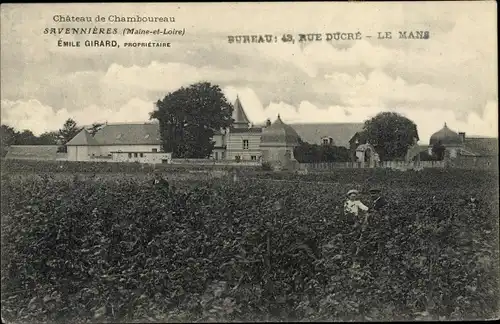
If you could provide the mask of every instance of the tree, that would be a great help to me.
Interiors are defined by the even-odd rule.
[[[301,163],[331,162],[346,162],[350,161],[349,151],[347,148],[330,145],[323,145],[311,144],[303,141],[299,138],[299,144],[294,150],[294,155],[295,159]]]
[[[74,120],[70,118],[64,123],[63,127],[59,131],[59,135],[63,142],[64,145],[68,142],[79,133],[82,129],[82,128],[77,126],[77,124]]]
[[[391,112],[383,112],[378,114],[374,117],[366,121],[363,130],[363,135],[366,136],[366,141],[373,145],[381,160],[391,160],[404,158],[407,152],[408,148],[414,144],[415,138],[418,142],[418,133],[416,124],[409,119],[399,114]]]
[[[38,137],[37,144],[42,145],[57,145],[58,143],[59,137],[59,133],[57,132],[45,132]]]
[[[215,132],[229,127],[233,122],[232,117],[233,107],[227,100],[223,94],[219,86],[211,84],[207,82],[200,82],[186,88],[184,87],[170,93],[162,100],[158,100],[156,104],[156,110],[151,113],[151,119],[158,119],[160,126],[160,135],[164,152],[172,152],[172,157],[187,158],[208,158],[212,152],[214,145],[212,138]]]
[[[32,131],[28,130],[25,130],[17,134],[15,140],[13,144],[18,145],[37,145],[38,141],[38,138],[34,135]]]
[[[442,141],[438,141],[434,143],[432,147],[432,152],[436,159],[440,161],[444,159],[446,149],[444,145],[440,142]]]
[[[88,129],[89,133],[93,136],[101,129],[104,124],[102,123],[93,123],[91,127]]]
[[[17,135],[17,133],[14,128],[2,124],[0,127],[1,152],[1,156],[4,157],[6,154],[9,146],[15,143]]]

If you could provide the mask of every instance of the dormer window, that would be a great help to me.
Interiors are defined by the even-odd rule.
[[[325,145],[332,145],[333,143],[333,139],[330,137],[323,137],[322,140],[322,144]]]
[[[148,134],[146,136],[145,134],[145,139],[147,139],[151,136]]]
[[[116,137],[116,139],[121,139],[123,136],[123,134],[118,134]]]

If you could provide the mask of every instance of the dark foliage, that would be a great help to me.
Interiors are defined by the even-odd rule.
[[[407,118],[399,114],[392,112],[381,112],[371,119],[366,121],[363,132],[364,139],[374,146],[382,161],[395,160],[404,158],[410,146],[414,144],[414,140],[419,138],[416,124]]]
[[[445,156],[446,149],[444,145],[439,141],[437,141],[432,147],[432,151],[433,155],[436,159],[437,160],[443,160]]]
[[[214,147],[214,143],[211,139],[215,133],[232,125],[232,113],[233,109],[232,105],[228,103],[219,86],[211,84],[207,82],[200,82],[185,88],[183,87],[175,91],[170,93],[162,100],[158,100],[156,104],[157,109],[151,114],[151,118],[159,120],[161,137],[163,144],[163,148],[165,152],[172,152],[173,157],[186,158],[204,158],[209,157]]]
[[[331,145],[324,145],[310,144],[306,142],[299,141],[299,145],[294,148],[294,155],[295,159],[301,163],[331,162],[348,162],[351,160],[348,148]]]
[[[192,321],[326,320],[330,319],[385,320],[493,318],[498,310],[498,192],[491,174],[476,171],[432,170],[415,175],[411,172],[395,173],[366,170],[349,170],[329,175],[296,176],[272,174],[292,181],[271,181],[261,172],[263,179],[242,179],[237,184],[225,179],[175,184],[176,190],[156,190],[149,178],[100,179],[56,179],[52,176],[2,174],[2,315],[7,321],[46,322]],[[343,215],[340,208],[346,189],[367,176],[375,183],[384,183],[388,206],[383,213],[374,214],[362,237],[353,227],[353,220]],[[485,199],[471,206],[463,192]],[[354,256],[355,248],[360,248],[361,254]]]

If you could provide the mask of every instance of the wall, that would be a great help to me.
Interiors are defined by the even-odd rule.
[[[225,140],[225,135],[219,134],[215,134],[212,139],[215,143],[214,142],[214,147],[222,147],[226,145]]]
[[[57,145],[14,145],[7,147],[7,153],[5,157],[7,159],[37,160],[57,160],[66,156],[66,153],[57,153],[58,147]]]
[[[103,146],[98,146],[99,150],[99,154],[95,154],[98,155],[107,155],[111,153],[112,152],[116,152],[120,151],[125,152],[152,152],[152,149],[157,149],[159,153],[161,149],[161,145],[101,145]]]
[[[498,169],[498,156],[458,156],[457,158],[449,161],[451,167],[455,168],[472,169],[492,169],[490,170]]]
[[[68,146],[67,149],[67,159],[70,161],[89,161],[91,160],[93,155],[100,155],[100,152],[99,147],[95,146]]]
[[[262,147],[262,163],[270,163],[274,167],[288,169],[294,168],[300,164],[294,159],[293,151],[294,147],[290,146],[282,145],[284,146],[278,147],[266,146]]]
[[[162,152],[160,153],[146,152],[138,153],[136,158],[134,153],[130,158],[129,153],[125,152],[112,152],[112,162],[133,162],[146,163],[155,164],[162,163],[164,159],[171,161],[171,153],[166,153]]]
[[[202,159],[180,159],[174,158],[171,162],[172,164],[193,165],[209,165],[232,166],[260,166],[261,164],[260,162],[256,161],[243,161],[239,162],[239,163],[233,160],[224,160]]]
[[[242,161],[251,161],[251,157],[255,155],[257,162],[261,154],[260,143],[261,133],[229,133],[227,137],[227,143],[226,160],[235,160],[235,158],[238,154],[240,156]],[[243,149],[243,140],[248,140],[248,149]]]
[[[88,146],[68,146],[67,148],[68,160],[71,161],[89,161],[90,159]]]
[[[211,159],[220,160],[225,160],[226,158],[226,150],[224,149],[220,149],[214,148],[210,157]]]
[[[338,168],[370,168],[369,163],[355,162],[325,162],[321,163],[300,163],[300,169],[319,170],[317,171],[326,170],[330,170]],[[378,164],[378,167],[385,168],[401,169],[412,168],[418,166],[425,168],[444,168],[445,166],[444,161],[421,161],[418,163],[407,163],[404,161],[383,161]]]

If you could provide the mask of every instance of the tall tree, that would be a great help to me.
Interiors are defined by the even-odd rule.
[[[227,100],[223,94],[219,86],[210,84],[209,82],[201,82],[187,87],[183,87],[175,91],[170,93],[161,100],[157,101],[155,111],[151,113],[151,119],[155,119],[159,120],[162,144],[164,152],[172,152],[173,157],[192,158],[204,158],[209,157],[214,147],[214,143],[211,139],[216,131],[229,127],[232,123],[232,115],[233,107]]]
[[[434,143],[432,147],[432,153],[436,159],[440,161],[444,159],[446,149],[444,145],[440,142],[442,141],[438,141]]]
[[[70,118],[65,122],[63,126],[59,131],[59,135],[63,142],[64,145],[68,142],[81,131],[81,127],[77,126],[77,124],[74,120]]]
[[[366,137],[367,142],[374,146],[381,160],[391,160],[404,158],[409,147],[413,145],[418,138],[418,133],[416,124],[409,119],[399,114],[391,112],[383,112],[378,114],[374,117],[366,121],[364,127],[364,134]]]

